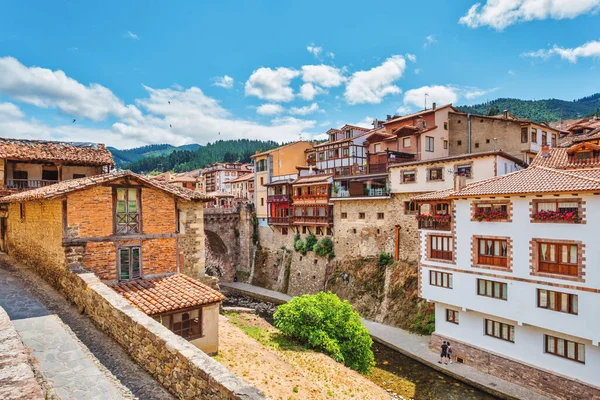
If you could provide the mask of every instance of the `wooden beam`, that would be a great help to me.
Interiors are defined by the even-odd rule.
[[[82,244],[90,242],[116,242],[134,240],[147,240],[169,238],[178,238],[180,234],[176,233],[165,233],[163,234],[143,234],[121,235],[97,236],[89,237],[67,238],[63,238],[63,245],[65,246],[77,244]]]

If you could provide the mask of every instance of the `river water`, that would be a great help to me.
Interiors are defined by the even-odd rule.
[[[406,399],[425,400],[491,400],[496,398],[482,391],[437,371],[394,350],[375,342],[372,348],[375,357],[376,365],[371,374],[366,377],[381,387]],[[237,306],[255,309],[260,316],[269,322],[273,322],[272,316],[277,307],[273,304],[254,300],[247,297],[235,295],[228,295],[228,299],[222,305],[227,306]]]

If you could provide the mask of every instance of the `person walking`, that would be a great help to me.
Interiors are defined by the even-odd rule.
[[[450,342],[447,342],[447,358],[449,363],[452,364],[452,348]]]
[[[443,343],[441,346],[440,362],[439,360],[438,363],[441,364],[443,363],[441,362],[445,362],[445,364],[448,364],[446,359],[448,354],[447,355],[448,346],[446,341],[443,341]]]

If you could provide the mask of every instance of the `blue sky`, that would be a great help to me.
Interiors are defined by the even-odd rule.
[[[97,141],[124,148],[153,143],[179,144],[245,137],[285,141],[311,137],[346,123],[365,124],[371,119],[421,109],[427,92],[428,102],[470,104],[501,97],[574,99],[600,91],[600,33],[592,27],[600,25],[600,0],[474,0],[414,2],[240,1],[216,1],[144,2],[140,1],[68,2],[5,2],[0,18],[0,136],[64,140]]]

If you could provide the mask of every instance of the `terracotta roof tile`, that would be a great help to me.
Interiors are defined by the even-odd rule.
[[[384,126],[385,125],[389,123],[395,123],[401,121],[405,119],[416,117],[422,115],[427,114],[441,110],[451,106],[454,111],[454,109],[451,104],[452,103],[441,106],[435,108],[437,109],[428,109],[419,111],[414,113],[396,117],[389,120],[383,122]]]
[[[245,174],[231,180],[224,182],[227,183],[233,183],[249,181],[254,179],[254,173],[249,173],[251,174]]]
[[[166,312],[219,302],[227,299],[221,293],[194,279],[182,274],[176,274],[147,280],[139,280],[127,282],[113,283],[108,285],[114,290],[138,308],[148,315],[153,315]]]
[[[316,175],[303,176],[298,178],[291,183],[294,184],[299,184],[320,183],[326,183],[331,179],[333,175],[331,174],[314,174]]]
[[[584,160],[577,160],[576,158],[570,157],[568,152],[572,147],[567,147],[551,148],[545,157],[540,151],[530,165],[558,169],[577,169],[595,167],[600,167],[600,158],[592,158]],[[580,146],[580,144],[574,146]]]
[[[31,160],[69,164],[88,165],[98,166],[107,165],[113,166],[114,163],[111,152],[102,144],[78,142],[65,142],[34,140],[4,138],[0,138],[0,158],[14,160]]]
[[[198,192],[154,179],[150,179],[142,175],[137,174],[127,170],[122,171],[82,178],[63,181],[55,184],[14,194],[0,198],[0,203],[10,203],[52,198],[63,195],[70,192],[86,189],[97,185],[106,183],[123,178],[128,177],[153,187],[171,194],[185,200],[195,200],[208,201],[210,198]]]
[[[427,193],[421,195],[415,196],[410,199],[413,201],[437,200],[447,199],[453,192],[454,194],[454,189],[452,188],[448,188],[450,189],[446,189],[438,191]]]

